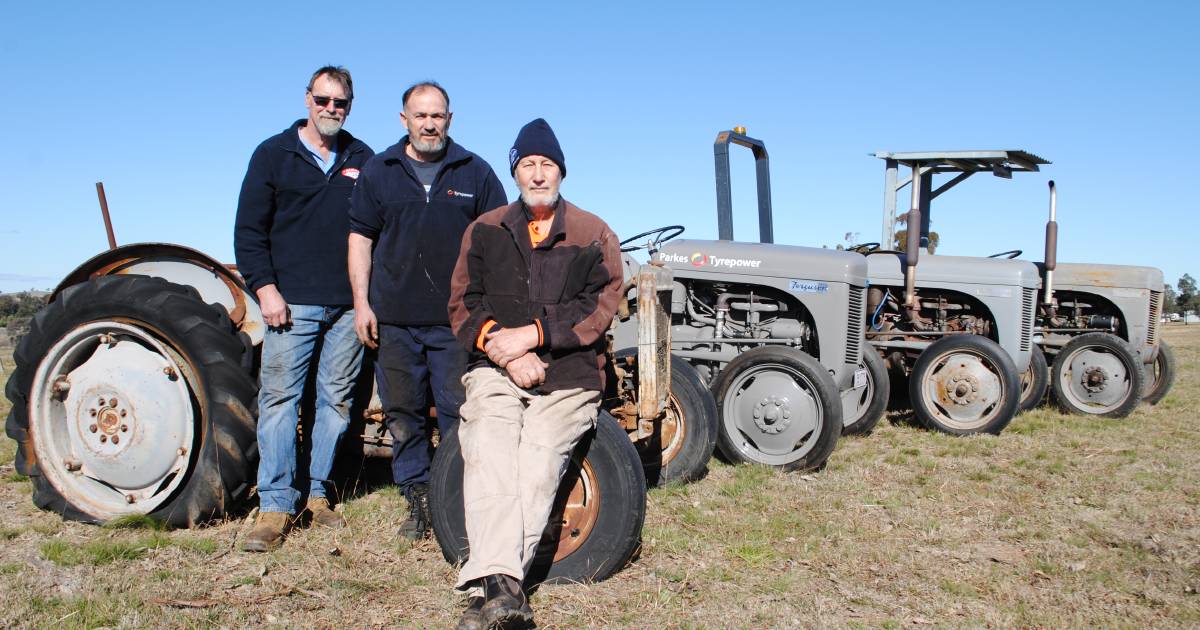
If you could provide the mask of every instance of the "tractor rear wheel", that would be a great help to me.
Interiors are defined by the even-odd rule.
[[[653,434],[632,443],[641,455],[647,481],[652,487],[674,482],[688,483],[703,478],[716,443],[718,428],[718,414],[713,396],[694,367],[682,358],[671,355],[671,385],[665,413],[654,422]],[[638,375],[635,349],[615,352],[615,360],[623,363],[626,372],[633,381],[627,385],[636,392]]]
[[[1158,353],[1153,364],[1144,365],[1145,371],[1144,377],[1146,390],[1143,397],[1143,401],[1151,405],[1157,404],[1170,390],[1174,382],[1176,371],[1176,364],[1172,349],[1166,341],[1160,341]]]
[[[1051,385],[1058,404],[1065,412],[1082,415],[1096,415],[1114,418],[1125,418],[1135,409],[1141,397],[1143,372],[1139,359],[1126,341],[1115,335],[1106,333],[1087,333],[1074,338],[1059,351],[1052,368]]]
[[[832,377],[814,358],[794,347],[762,346],[741,353],[722,370],[713,386],[720,415],[718,446],[722,454],[732,462],[762,464],[785,470],[815,470],[823,466],[832,452],[841,433],[843,419],[840,396]]]
[[[926,428],[954,435],[970,435],[982,433],[998,434],[1009,424],[1016,413],[1019,396],[1018,376],[1013,361],[999,345],[990,339],[976,335],[953,335],[940,338],[923,350],[915,363],[909,379],[909,392],[916,419]]]
[[[866,383],[861,387],[848,389],[842,393],[842,403],[844,418],[842,435],[860,434],[865,435],[871,433],[885,414],[891,390],[890,378],[883,360],[869,344],[864,350],[858,369],[865,369]]]
[[[255,437],[255,380],[247,369],[249,348],[221,307],[204,303],[195,289],[148,276],[102,276],[71,287],[36,315],[15,353],[16,368],[5,390],[13,405],[6,424],[7,434],[18,442],[17,469],[32,479],[34,504],[70,519],[101,523],[128,514],[143,514],[181,528],[219,518],[247,497],[254,479],[258,455]]]
[[[585,434],[576,447],[564,474],[547,529],[526,580],[530,582],[591,582],[605,579],[624,567],[639,546],[646,505],[646,484],[640,459],[627,434],[607,412],[600,411],[595,430]],[[432,528],[445,559],[452,565],[461,565],[469,555],[463,500],[463,462],[458,434],[455,430],[441,440],[431,465],[430,504]]]
[[[1039,345],[1033,345],[1029,364],[1020,377],[1020,401],[1018,405],[1018,413],[1022,413],[1033,409],[1040,405],[1044,399],[1049,387],[1049,368],[1043,351]]]

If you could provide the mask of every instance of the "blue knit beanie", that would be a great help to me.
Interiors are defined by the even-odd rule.
[[[523,158],[530,155],[539,155],[549,158],[557,164],[564,179],[566,175],[565,159],[562,150],[552,129],[544,119],[538,118],[525,125],[520,131],[509,154],[510,168],[510,174],[515,173],[515,166]]]

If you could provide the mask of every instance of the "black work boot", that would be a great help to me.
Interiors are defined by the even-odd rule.
[[[409,516],[401,525],[398,531],[398,535],[411,541],[417,541],[425,538],[429,535],[431,519],[428,501],[428,484],[413,484],[404,488],[402,492],[409,505]]]
[[[504,629],[523,628],[532,624],[533,616],[520,583],[516,578],[503,574],[495,574],[484,577],[485,600],[481,613],[486,628],[499,628]]]

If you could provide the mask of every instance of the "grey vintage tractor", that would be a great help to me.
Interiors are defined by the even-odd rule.
[[[259,347],[266,331],[258,305],[235,270],[192,248],[151,242],[116,247],[110,228],[110,249],[83,263],[59,284],[15,350],[16,366],[5,391],[13,406],[6,423],[7,435],[17,442],[16,469],[31,478],[34,504],[70,519],[100,523],[131,514],[145,514],[179,528],[202,524],[242,510],[255,482],[258,455],[255,420]],[[544,552],[534,571],[549,579],[600,580],[623,567],[636,549],[645,512],[646,468],[660,478],[694,478],[711,451],[697,455],[683,448],[685,427],[701,426],[716,414],[713,400],[689,366],[671,370],[665,337],[639,338],[640,329],[654,333],[670,326],[665,309],[652,306],[658,294],[669,295],[672,283],[666,270],[654,269],[632,285],[642,298],[637,320],[627,319],[637,353],[637,385],[628,372],[615,384],[608,405],[620,420],[602,411],[596,430],[583,439],[573,455],[543,546]],[[460,459],[454,433],[441,438],[435,465],[435,531],[448,559],[460,559],[466,550],[454,534],[462,528]],[[368,455],[389,455],[376,423],[369,422],[360,442]]]
[[[1042,298],[1039,305],[1036,341],[1054,359],[1047,379],[1060,407],[1071,413],[1124,417],[1132,411],[1139,398],[1154,405],[1166,395],[1174,381],[1175,365],[1170,346],[1158,337],[1164,284],[1161,270],[1149,267],[1056,262],[1058,225],[1056,220],[1057,190],[1054,181],[1049,181],[1050,213],[1046,228],[1045,256],[1039,267],[1042,272]],[[1031,393],[1026,404],[1031,407],[1041,401],[1045,388]]]
[[[1050,181],[1050,216],[1047,223],[1044,261],[1037,263],[1040,296],[1036,304],[1032,359],[1022,373],[1020,409],[1031,409],[1042,401],[1049,388],[1062,409],[1071,413],[1123,417],[1133,410],[1142,396],[1149,402],[1157,402],[1168,392],[1174,377],[1173,354],[1158,337],[1163,287],[1162,271],[1149,267],[1056,262],[1058,227],[1056,219],[1057,191]],[[939,193],[977,173],[989,173],[1006,178],[1018,172],[1036,172],[1050,161],[1022,150],[930,152],[919,154],[879,154],[890,164],[920,162],[923,166],[953,176]],[[1020,249],[994,254],[991,258],[1014,259],[1022,254]],[[921,228],[927,233],[928,203]]]
[[[730,461],[763,464],[787,470],[812,470],[824,465],[844,427],[857,425],[867,432],[884,413],[888,383],[872,371],[873,357],[863,357],[861,332],[867,267],[860,256],[825,249],[773,244],[768,155],[763,143],[738,130],[720,132],[714,146],[717,182],[719,241],[674,239],[682,230],[678,225],[652,230],[631,240],[646,238],[652,266],[672,271],[670,346],[674,357],[687,361],[715,393],[719,420],[717,448]],[[734,242],[728,159],[730,143],[751,148],[757,164],[760,243]],[[635,338],[618,328],[614,335],[614,347],[632,347]],[[630,307],[639,312],[645,307],[640,299]]]
[[[868,256],[870,285],[867,303],[869,316],[864,329],[867,340],[884,356],[893,373],[907,377],[909,400],[917,420],[928,428],[952,434],[1000,433],[1017,413],[1020,393],[1019,376],[1032,361],[1034,312],[1038,282],[1037,268],[1028,262],[969,257],[930,255],[921,260],[920,250],[929,246],[929,207],[932,200],[962,180],[952,180],[933,190],[933,175],[945,171],[925,153],[879,153],[886,160],[884,244],[870,243],[850,248]],[[912,195],[903,252],[889,249],[895,238],[897,192],[909,185]],[[911,174],[900,180],[898,166],[908,166]]]

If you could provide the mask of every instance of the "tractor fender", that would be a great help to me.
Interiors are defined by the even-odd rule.
[[[249,337],[254,345],[261,344],[266,329],[259,306],[234,266],[223,264],[195,249],[171,243],[136,243],[122,246],[102,252],[81,264],[57,285],[49,299],[53,301],[67,288],[97,277],[118,274],[133,274],[159,277],[174,283],[194,288],[206,303],[217,303],[224,307],[237,328]]]

